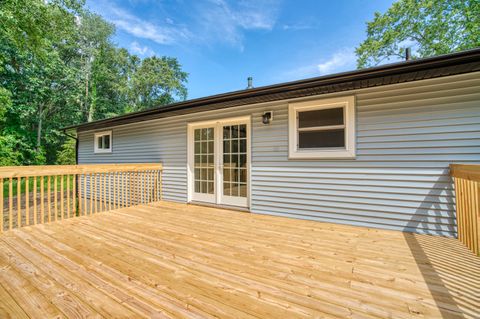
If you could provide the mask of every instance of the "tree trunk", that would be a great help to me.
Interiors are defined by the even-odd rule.
[[[37,152],[40,151],[41,145],[42,127],[43,123],[43,104],[41,104],[39,110],[38,120],[37,131],[37,137],[36,150]]]
[[[90,122],[93,120],[93,111],[91,105],[89,105],[89,100],[88,102],[89,96],[89,74],[88,71],[86,75],[85,88],[85,107],[87,111],[87,121]]]

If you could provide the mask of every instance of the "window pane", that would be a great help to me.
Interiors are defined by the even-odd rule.
[[[214,179],[214,170],[213,168],[209,168],[208,171],[208,180],[213,181]]]
[[[214,194],[214,182],[208,182],[208,193],[210,194]]]
[[[233,154],[231,159],[233,167],[239,167],[239,155],[235,154]]]
[[[206,141],[207,139],[207,130],[206,128],[202,128],[201,131],[201,133],[200,138],[203,140],[201,141]]]
[[[343,112],[343,107],[341,108],[334,108],[330,109],[318,110],[299,112],[298,115],[299,124],[299,128],[303,128],[320,126],[339,125],[344,125]]]
[[[241,139],[240,141],[239,139],[240,147],[240,151],[241,153],[245,153],[246,151],[246,147],[247,149],[246,145],[247,143],[246,139]]]
[[[241,169],[240,172],[240,182],[242,183],[246,183],[247,179],[247,170],[245,169]]]
[[[230,126],[224,126],[223,129],[223,138],[226,139],[230,139],[231,134],[230,133]]]
[[[231,152],[230,145],[230,141],[224,141],[223,144],[224,144],[224,148],[223,152],[225,153],[229,153]]]
[[[227,154],[228,155],[224,155],[223,162],[225,166],[229,165],[231,161],[231,156]]]
[[[97,139],[97,148],[99,149],[103,149],[103,138],[102,136],[98,136]]]
[[[214,138],[214,133],[213,128],[207,128],[207,139],[209,140],[213,140]]]
[[[313,131],[299,132],[299,142],[298,149],[319,148],[345,147],[344,129],[339,129],[337,130]]]
[[[201,133],[201,129],[195,129],[194,134],[195,135],[194,139],[195,141],[199,141],[200,139]]]
[[[247,155],[245,154],[241,154],[240,157],[239,163],[239,167],[244,167],[245,169],[247,160]]]
[[[229,183],[225,183],[223,184],[224,188],[224,195],[230,196],[231,194],[231,184]]]
[[[231,174],[231,182],[233,183],[237,183],[239,180],[239,170],[237,169],[232,169]]]
[[[208,164],[213,165],[214,163],[214,155],[212,154],[213,155],[208,155],[207,160],[208,160]]]
[[[242,138],[246,138],[246,125],[240,125],[239,129],[240,131],[240,137]]]
[[[110,149],[110,135],[105,135],[104,138],[104,146],[103,144],[104,149]]]
[[[240,192],[239,196],[242,197],[247,197],[247,185],[245,184],[240,184],[239,188]]]
[[[224,167],[223,173],[224,181],[230,181],[230,171],[232,170],[225,168]]]
[[[237,125],[233,125],[235,126],[231,126],[232,132],[231,130],[232,134],[232,138],[238,138],[239,132],[239,126]]]

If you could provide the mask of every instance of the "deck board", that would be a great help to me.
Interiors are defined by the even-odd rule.
[[[128,318],[143,317],[166,318],[346,318],[476,318],[480,312],[480,260],[454,239],[253,214],[176,203],[160,202],[47,224],[27,227],[7,232],[0,236],[0,314],[4,317],[64,317],[73,318],[96,317]]]

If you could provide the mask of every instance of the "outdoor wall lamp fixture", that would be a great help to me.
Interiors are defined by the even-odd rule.
[[[270,124],[273,119],[273,112],[271,111],[266,111],[268,112],[264,112],[262,116],[262,122],[265,126],[266,125]]]

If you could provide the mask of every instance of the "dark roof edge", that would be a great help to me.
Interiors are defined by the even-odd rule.
[[[68,130],[81,128],[85,131],[89,127],[110,126],[114,126],[116,122],[122,122],[127,119],[131,121],[136,118],[148,118],[150,115],[200,106],[213,103],[218,103],[240,99],[247,97],[252,97],[314,87],[319,86],[337,84],[352,81],[364,80],[377,77],[388,76],[402,73],[419,71],[478,61],[480,60],[480,48],[474,49],[432,57],[414,60],[400,62],[374,67],[352,71],[288,82],[249,89],[230,92],[174,103],[156,108],[147,110],[130,113],[106,119],[65,127],[64,129]]]

